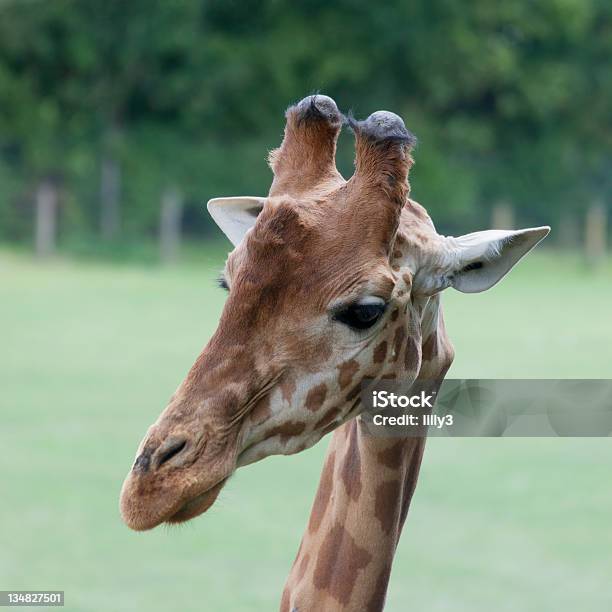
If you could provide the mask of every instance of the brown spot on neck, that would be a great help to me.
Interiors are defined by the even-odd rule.
[[[341,476],[347,495],[352,501],[357,502],[361,493],[362,488],[361,477],[361,461],[357,430],[357,420],[352,420],[349,425],[350,429],[348,436],[348,446],[344,458],[341,471]]]
[[[410,462],[407,469],[402,494],[401,512],[400,516],[399,529],[401,529],[407,516],[411,500],[416,487],[424,450],[425,438],[415,439],[414,445],[411,445],[411,451]]]
[[[374,349],[373,356],[373,363],[381,363],[386,359],[388,345],[387,341],[383,341]]]
[[[406,350],[404,360],[405,369],[408,371],[413,370],[417,367],[420,361],[419,348],[420,348],[417,342],[414,337],[410,336],[406,343]]]
[[[351,382],[354,376],[358,371],[360,367],[358,362],[354,358],[345,362],[338,366],[339,372],[339,376],[338,380],[341,390],[348,386]]]
[[[333,486],[333,481],[335,461],[335,451],[331,451],[328,456],[324,465],[316,495],[311,512],[308,528],[309,532],[312,533],[318,530],[321,524],[324,515],[330,500]]]
[[[375,516],[378,520],[382,531],[387,535],[394,534],[399,536],[399,525],[402,484],[400,480],[396,479],[381,483],[376,489],[375,498]]]
[[[406,451],[407,446],[403,440],[400,440],[378,453],[377,458],[380,463],[389,468],[395,470],[399,468],[404,463],[406,456]]]
[[[354,539],[343,525],[336,523],[326,536],[320,549],[313,577],[314,586],[318,589],[326,592],[344,606],[349,604],[352,592],[360,573],[372,561],[372,555],[366,550],[358,545]]]
[[[309,390],[305,402],[306,408],[311,411],[315,412],[320,409],[322,405],[325,400],[327,393],[327,387],[323,382]]]
[[[290,438],[301,434],[305,429],[306,425],[304,422],[294,421],[289,421],[289,422],[281,424],[270,430],[268,436],[272,437],[276,435],[280,436],[281,443],[286,443]]]

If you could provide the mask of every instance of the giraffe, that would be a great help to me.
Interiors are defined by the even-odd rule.
[[[454,356],[446,333],[439,297],[449,287],[467,293],[483,291],[494,285],[549,232],[548,226],[510,231],[482,231],[454,238],[438,234],[425,208],[410,198],[409,173],[415,140],[398,115],[378,110],[362,122],[343,115],[331,97],[307,96],[287,110],[283,141],[268,157],[274,178],[267,197],[215,198],[207,204],[210,214],[235,247],[227,258],[221,282],[229,293],[217,329],[141,443],[121,491],[120,510],[124,522],[135,531],[189,520],[209,510],[230,476],[239,468],[276,454],[294,454],[312,446],[328,433],[333,433],[308,525],[282,596],[281,610],[382,610],[392,561],[416,482],[425,438],[394,439],[369,436],[360,415],[363,409],[359,396],[363,380],[398,379],[409,385],[422,380],[435,387],[441,382]],[[348,124],[355,135],[355,173],[345,181],[335,166],[337,140],[343,124]]]

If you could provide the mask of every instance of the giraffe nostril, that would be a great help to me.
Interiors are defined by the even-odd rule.
[[[149,450],[140,454],[135,461],[133,468],[134,471],[147,472],[149,469],[151,461],[151,451]]]
[[[172,459],[183,451],[187,445],[187,440],[184,438],[172,438],[169,439],[161,445],[157,452],[156,463],[156,467],[158,468]]]

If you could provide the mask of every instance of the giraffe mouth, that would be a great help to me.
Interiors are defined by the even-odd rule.
[[[165,522],[171,524],[176,524],[188,521],[206,512],[215,502],[221,490],[228,480],[228,476],[212,487],[194,497],[182,505],[179,510],[166,519]]]

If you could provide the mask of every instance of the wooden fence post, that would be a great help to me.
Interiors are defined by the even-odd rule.
[[[113,157],[109,155],[105,155],[101,161],[100,174],[100,224],[101,234],[104,239],[109,240],[115,238],[118,234],[120,230],[121,213],[120,210],[121,188],[121,168],[119,162]]]
[[[585,225],[585,250],[587,262],[593,266],[599,265],[604,260],[606,253],[607,231],[607,216],[606,211],[602,203],[598,202],[594,202],[587,211]]]
[[[35,224],[35,251],[37,256],[42,258],[47,257],[55,251],[56,244],[57,222],[58,194],[56,186],[51,180],[42,180],[38,187],[35,198],[36,215]]]
[[[159,235],[160,243],[160,256],[163,263],[172,263],[177,261],[179,255],[181,239],[181,230],[183,203],[182,195],[177,188],[168,188],[162,195],[161,203]]]

